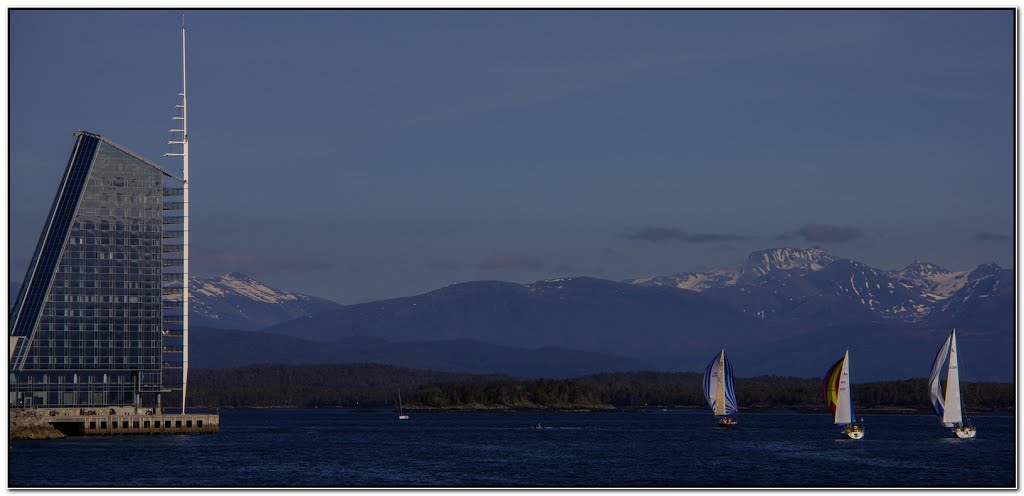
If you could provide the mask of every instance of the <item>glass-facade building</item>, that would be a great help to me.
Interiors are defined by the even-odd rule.
[[[13,407],[63,407],[159,404],[162,395],[181,385],[182,302],[182,181],[155,164],[98,135],[81,131],[75,134],[74,147],[10,317],[9,405]]]

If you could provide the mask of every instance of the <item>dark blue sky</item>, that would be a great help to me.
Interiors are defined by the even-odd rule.
[[[241,270],[277,287],[349,302],[417,293],[473,278],[528,281],[571,274],[620,279],[741,263],[751,250],[777,246],[820,246],[881,268],[898,268],[920,258],[958,271],[988,260],[1012,267],[1014,225],[1014,12],[954,11],[188,11],[193,271],[201,276]],[[75,128],[95,131],[163,164],[172,106],[179,88],[179,11],[13,11],[10,16],[10,238],[12,280],[21,281],[67,158]]]

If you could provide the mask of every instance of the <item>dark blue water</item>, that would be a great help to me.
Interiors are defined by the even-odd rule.
[[[423,487],[1011,487],[1016,484],[1014,416],[985,416],[973,418],[979,435],[973,440],[957,440],[931,416],[867,416],[867,437],[857,441],[841,438],[828,416],[790,413],[741,415],[738,429],[717,428],[710,414],[702,412],[590,413],[413,413],[410,421],[398,421],[393,413],[361,413],[323,409],[315,410],[222,411],[221,432],[213,435],[99,437],[10,442],[9,487]],[[531,428],[540,421],[545,429]]]

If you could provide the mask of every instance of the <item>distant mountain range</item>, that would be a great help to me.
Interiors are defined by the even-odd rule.
[[[524,284],[495,281],[475,281],[452,285],[419,295],[344,306],[320,298],[276,290],[238,272],[210,279],[192,279],[193,366],[222,367],[264,362],[296,363],[364,361],[465,372],[501,372],[519,375],[565,377],[593,372],[650,369],[697,371],[719,348],[727,346],[739,376],[767,374],[817,376],[849,346],[855,382],[924,376],[935,352],[952,326],[957,328],[961,353],[961,367],[968,380],[1012,380],[1014,376],[1015,290],[1013,272],[988,262],[971,270],[954,272],[929,263],[915,262],[898,271],[882,270],[814,248],[778,248],[752,252],[741,266],[618,281],[581,277],[553,279]],[[258,333],[216,329],[263,330]]]
[[[1013,272],[992,263],[983,264],[970,271],[951,272],[934,264],[916,261],[902,270],[890,271],[873,268],[862,263],[837,257],[821,249],[776,248],[752,253],[744,264],[739,267],[627,280],[628,283],[650,286],[668,286],[696,291],[714,301],[723,302],[734,308],[762,319],[790,319],[827,314],[833,323],[874,319],[941,326],[974,325],[1012,328],[1014,316],[1012,311],[1014,298]]]
[[[651,370],[655,367],[644,361],[604,353],[582,352],[557,347],[519,348],[495,345],[467,339],[427,341],[390,342],[382,339],[363,337],[347,337],[329,342],[317,342],[271,333],[203,328],[196,328],[191,331],[190,346],[190,364],[197,368],[223,368],[259,363],[298,364],[325,363],[378,363],[451,372],[486,373],[501,373],[524,377],[547,377],[556,378],[573,377],[604,371],[628,371]]]
[[[967,372],[973,379],[1012,379],[1015,303],[1013,272],[988,263],[969,271],[951,272],[931,264],[917,262],[900,271],[886,271],[815,248],[778,248],[752,253],[740,267],[614,282],[586,277],[554,279],[527,284],[481,281],[456,284],[420,295],[359,304],[271,326],[265,331],[327,342],[347,336],[367,336],[396,341],[472,339],[505,346],[522,347],[554,346],[640,358],[666,370],[697,370],[719,347],[729,347],[738,374],[818,375],[849,345],[856,364],[855,381],[925,376],[935,351],[951,328],[956,325]]]
[[[480,281],[456,284],[420,295],[346,306],[337,310],[272,326],[266,331],[320,341],[331,341],[344,336],[363,335],[398,341],[472,339],[505,346],[520,347],[554,346],[586,351],[620,354],[650,361],[659,367],[671,367],[681,362],[680,353],[696,349],[709,349],[722,345],[723,331],[729,330],[728,343],[767,341],[769,335],[761,332],[764,325],[760,320],[721,303],[708,300],[697,293],[673,288],[642,286],[586,277],[578,277],[523,284],[494,281]]]

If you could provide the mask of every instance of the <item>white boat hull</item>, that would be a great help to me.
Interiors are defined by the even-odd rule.
[[[965,439],[974,438],[976,434],[976,428],[972,426],[966,427],[959,427],[952,430],[952,431],[957,437],[961,439]]]
[[[397,417],[399,418],[397,419],[402,420],[408,420],[410,417],[407,415],[401,415]]]
[[[857,426],[847,426],[842,432],[851,439],[857,440],[863,438],[865,434],[865,430],[861,427]]]

